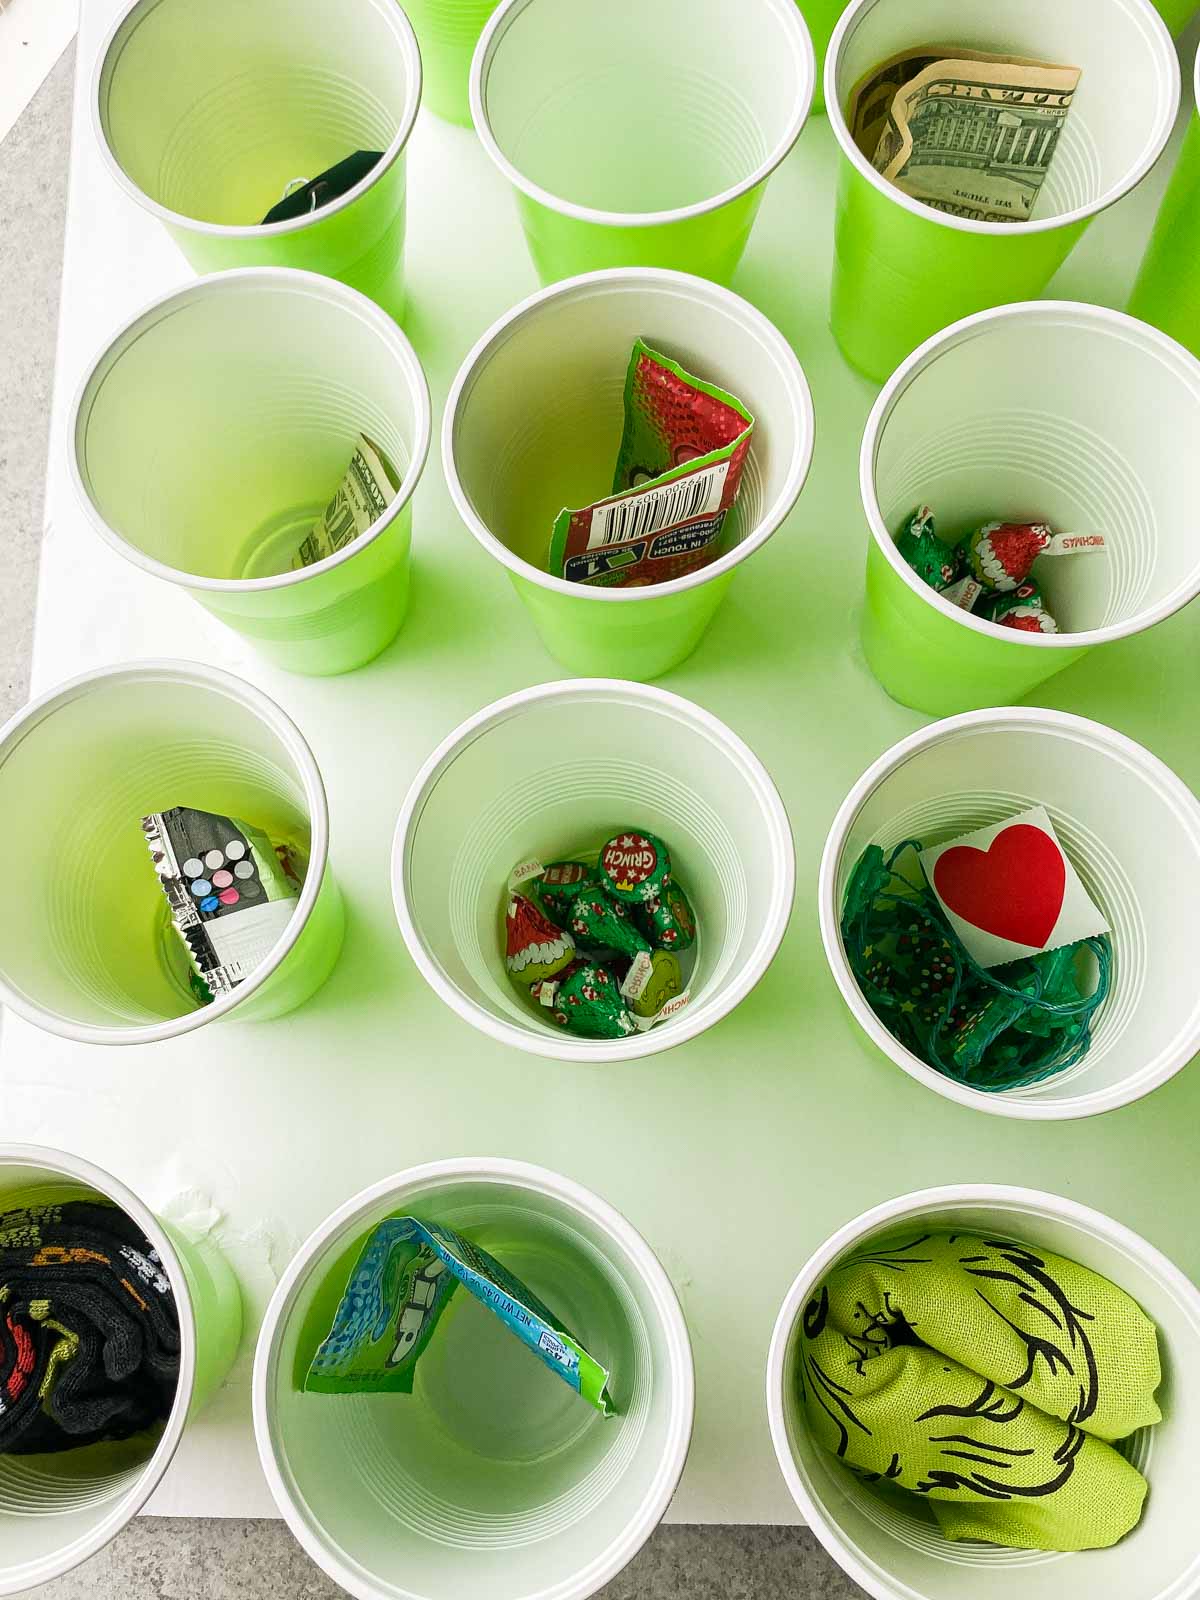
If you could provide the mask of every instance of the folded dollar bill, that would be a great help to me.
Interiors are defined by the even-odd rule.
[[[302,542],[291,563],[292,570],[297,570],[320,561],[342,549],[377,521],[398,493],[399,483],[378,446],[361,434],[343,479],[329,505]]]
[[[406,1216],[389,1218],[376,1227],[364,1245],[343,1294],[332,1327],[314,1357],[303,1385],[305,1390],[332,1393],[412,1393],[414,1368],[432,1337],[453,1292],[460,1284],[497,1316],[542,1362],[606,1417],[614,1411],[607,1389],[609,1374],[562,1325],[553,1312],[493,1257],[451,1229]]]
[[[881,175],[911,197],[948,214],[981,221],[1018,223],[1030,219],[1052,161],[1081,76],[1078,68],[943,46],[925,46],[896,54],[864,76],[850,96],[847,120],[856,145]]]

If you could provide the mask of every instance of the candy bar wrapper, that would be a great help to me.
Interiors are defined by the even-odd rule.
[[[695,377],[639,340],[634,347],[625,386],[623,432],[611,497],[579,510],[562,510],[554,526],[549,557],[549,572],[570,581],[605,586],[639,586],[664,582],[692,573],[715,559],[724,523],[736,500],[755,419],[734,396]]]
[[[303,1390],[337,1394],[412,1393],[415,1366],[431,1340],[452,1294],[460,1284],[485,1306],[552,1371],[606,1417],[615,1411],[607,1390],[609,1374],[562,1324],[553,1312],[491,1255],[450,1229],[408,1216],[388,1218],[375,1228],[363,1248],[346,1287],[332,1327],[316,1353],[303,1383]]]
[[[897,552],[923,581],[938,591],[945,591],[962,577],[965,565],[962,553],[955,547],[945,543],[937,534],[934,513],[928,505],[921,505],[907,518],[896,539]]]
[[[396,497],[400,484],[379,448],[361,434],[342,482],[323,514],[303,541],[291,563],[293,571],[315,564],[342,549],[374,524]]]
[[[384,156],[382,151],[359,150],[310,179],[294,178],[288,183],[283,196],[262,219],[262,226],[305,216],[330,203],[360,183]]]
[[[186,807],[178,807],[142,817],[142,827],[171,915],[172,923],[186,949],[197,980],[193,987],[199,998],[206,1002],[228,993],[247,979],[270,953],[289,924],[301,888],[302,870],[287,845],[273,846],[266,834],[245,821]]]

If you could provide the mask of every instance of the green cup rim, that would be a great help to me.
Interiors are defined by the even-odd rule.
[[[806,374],[790,343],[770,319],[744,298],[708,280],[667,269],[634,267],[603,270],[566,279],[533,293],[502,316],[485,331],[468,352],[450,388],[443,415],[442,454],[444,473],[455,509],[479,544],[514,576],[566,597],[594,604],[644,604],[696,588],[732,571],[768,541],[794,509],[806,482],[815,447],[815,411]],[[801,440],[781,492],[746,537],[724,556],[691,574],[661,583],[630,588],[609,588],[571,582],[554,576],[519,557],[488,528],[476,511],[457,471],[455,443],[460,410],[486,353],[512,338],[521,322],[537,315],[548,302],[625,285],[681,291],[727,308],[774,351],[789,382]]]
[[[158,658],[108,665],[60,682],[18,710],[0,729],[0,769],[17,746],[58,708],[114,681],[155,679],[206,689],[235,701],[258,717],[280,741],[295,764],[302,785],[311,833],[309,863],[302,889],[284,933],[255,971],[232,992],[198,1009],[160,1022],[111,1026],[80,1023],[47,1008],[11,984],[0,968],[0,1000],[38,1028],[77,1042],[118,1046],[152,1043],[176,1037],[227,1016],[259,990],[292,952],[310,919],[328,871],[330,826],[327,794],[315,756],[297,725],[278,703],[251,684],[222,669],[190,661]]]
[[[121,556],[155,577],[190,590],[243,595],[288,588],[318,578],[346,563],[377,539],[410,503],[426,466],[432,435],[432,406],[427,378],[413,346],[400,326],[371,300],[349,286],[316,273],[281,267],[249,267],[208,274],[153,298],[109,337],[80,382],[68,415],[67,428],[69,470],[77,499],[95,530]],[[397,494],[381,516],[346,546],[317,562],[293,571],[246,579],[217,578],[188,573],[156,559],[131,542],[109,524],[90,494],[80,464],[81,431],[85,424],[84,408],[94,389],[103,384],[105,364],[190,300],[242,292],[248,289],[305,292],[333,303],[367,323],[390,348],[409,383],[417,423],[409,462]]]
[[[882,0],[852,0],[836,25],[825,60],[824,87],[826,113],[843,158],[881,195],[919,219],[937,227],[994,238],[1021,237],[1067,228],[1086,220],[1109,208],[1136,187],[1159,160],[1174,128],[1182,94],[1179,58],[1168,28],[1150,0],[1109,0],[1141,15],[1151,35],[1157,35],[1161,68],[1166,76],[1168,93],[1160,109],[1154,131],[1137,162],[1118,183],[1084,206],[1046,218],[1015,222],[996,223],[951,216],[912,198],[881,176],[859,151],[850,134],[838,90],[838,69],[843,48],[860,17]]]
[[[383,19],[394,28],[397,42],[407,61],[410,89],[395,135],[379,161],[357,184],[320,208],[299,217],[268,224],[220,224],[193,218],[169,208],[146,193],[126,172],[109,142],[102,105],[106,100],[105,85],[110,73],[110,58],[125,27],[134,24],[135,12],[149,12],[169,0],[130,0],[107,34],[97,56],[90,99],[93,134],[107,170],[123,191],[165,225],[224,240],[274,239],[297,233],[325,222],[354,203],[381,181],[405,150],[421,104],[423,85],[423,66],[417,38],[407,14],[399,4],[375,5]]]
[[[506,31],[518,15],[538,0],[501,0],[479,39],[472,62],[469,91],[472,120],[481,143],[493,163],[515,188],[544,208],[583,223],[614,228],[649,228],[689,221],[723,208],[765,182],[795,146],[807,120],[815,94],[817,67],[810,31],[796,0],[760,0],[792,30],[795,65],[800,86],[792,117],[777,145],[750,175],[719,194],[693,204],[655,212],[618,212],[584,206],[545,189],[525,176],[506,156],[492,130],[484,95],[484,81]]]
[[[1036,634],[1016,629],[1002,629],[950,603],[918,576],[898,552],[894,537],[883,518],[875,491],[875,466],[881,434],[896,402],[925,367],[950,348],[975,337],[984,337],[995,324],[1014,319],[1069,319],[1138,341],[1145,348],[1158,347],[1163,357],[1187,368],[1200,405],[1200,361],[1179,343],[1152,326],[1119,311],[1088,303],[1057,300],[1037,300],[1005,305],[961,319],[929,338],[907,358],[883,387],[867,421],[860,452],[860,495],[872,538],[893,572],[922,602],[953,623],[998,644],[1015,649],[1075,651],[1136,635],[1179,611],[1200,594],[1200,553],[1190,576],[1158,602],[1108,626],[1075,632]]]

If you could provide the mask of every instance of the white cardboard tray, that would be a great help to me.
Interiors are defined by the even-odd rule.
[[[399,640],[375,663],[346,679],[308,680],[273,672],[190,601],[124,563],[88,529],[68,482],[63,419],[87,365],[121,320],[190,273],[171,241],[110,183],[93,145],[88,96],[96,52],[120,0],[83,0],[69,210],[33,690],[108,662],[171,654],[219,664],[258,683],[293,715],[318,754],[332,805],[332,858],[350,909],[344,957],[328,986],[299,1014],[265,1026],[226,1024],[132,1051],[70,1045],[5,1014],[0,1052],[4,1136],[66,1147],[112,1170],[156,1208],[211,1221],[245,1282],[248,1340],[224,1392],[193,1426],[149,1509],[172,1515],[274,1515],[250,1431],[248,1381],[253,1335],[276,1274],[297,1242],[341,1200],[378,1177],[432,1157],[496,1153],[550,1165],[603,1193],[648,1236],[679,1290],[694,1340],[699,1399],[692,1455],[670,1517],[683,1522],[796,1522],[797,1516],[774,1462],[763,1407],[763,1367],[775,1313],[798,1266],[823,1238],[860,1210],[910,1189],[970,1179],[1042,1186],[1114,1213],[1200,1277],[1200,1172],[1195,1157],[1200,1077],[1194,1066],[1140,1105],[1089,1122],[1034,1127],[964,1111],[921,1087],[871,1052],[845,1015],[821,953],[813,899],[820,848],[837,804],[866,765],[924,719],[888,701],[864,667],[856,640],[866,536],[857,493],[858,442],[875,390],[840,362],[826,327],[835,162],[827,124],[818,117],[773,182],[736,287],[771,315],[796,346],[814,389],[819,439],[813,472],[796,514],[741,574],[711,638],[666,684],[727,720],[759,754],[780,784],[797,836],[799,879],[792,929],[768,977],[734,1015],[698,1041],[631,1067],[561,1069],[486,1041],[436,1000],[409,961],[392,914],[387,866],[394,819],[411,776],[444,733],[492,698],[562,675],[541,649],[504,575],[480,550],[453,513],[435,456],[417,498],[415,604]],[[472,135],[422,114],[410,147],[409,332],[428,370],[438,413],[457,363],[489,323],[536,286],[508,192]],[[1111,647],[1123,670],[1098,675],[1086,661],[1047,685],[1041,702],[1098,718],[1144,742],[1200,789],[1194,701],[1200,605],[1142,638]],[[1054,287],[1057,294],[1122,303],[1166,178],[1166,163],[1138,193],[1099,222]],[[832,756],[821,737],[831,713],[847,725]],[[472,625],[483,602],[494,600],[498,631]]]

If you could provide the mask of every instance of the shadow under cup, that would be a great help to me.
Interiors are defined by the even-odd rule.
[[[862,453],[862,490],[871,532],[863,638],[869,665],[893,698],[934,715],[1013,702],[1095,646],[1141,631],[1189,602],[1200,589],[1200,548],[1192,534],[1200,490],[1200,363],[1155,330],[1117,313],[1069,302],[1009,307],[960,323],[929,343],[886,387],[868,423]],[[1047,522],[1060,532],[1104,535],[1104,552],[1040,558],[1033,571],[1061,632],[1052,636],[996,628],[943,600],[909,568],[895,549],[895,537],[914,508],[925,502],[935,511],[939,535],[953,542],[990,520]]]
[[[794,865],[788,821],[770,779],[746,747],[714,719],[688,702],[629,684],[585,681],[548,686],[500,703],[458,731],[413,786],[398,824],[392,882],[405,936],[427,979],[465,1019],[496,1039],[558,1060],[611,1061],[657,1052],[694,1035],[727,1014],[764,972],[782,939],[791,905]],[[590,1040],[567,1034],[520,996],[505,971],[504,912],[508,875],[519,862],[595,855],[606,840],[629,826],[647,829],[668,844],[674,873],[693,903],[699,934],[681,964],[692,963],[690,1004],[648,1032],[617,1040]]]
[[[1153,1247],[1102,1215],[1049,1195],[1023,1190],[968,1189],[912,1195],[868,1213],[831,1240],[805,1267],[783,1307],[774,1335],[768,1378],[768,1402],[779,1463],[801,1510],[838,1563],[877,1600],[1007,1600],[1017,1589],[1025,1600],[1060,1600],[1064,1594],[1087,1594],[1090,1600],[1182,1600],[1193,1593],[1200,1569],[1200,1546],[1194,1518],[1194,1436],[1200,1421],[1200,1300],[1194,1287]],[[863,1484],[808,1434],[799,1380],[804,1309],[839,1259],[932,1230],[980,1233],[1055,1253],[1109,1279],[1137,1302],[1158,1328],[1163,1377],[1157,1396],[1164,1420],[1117,1446],[1148,1480],[1150,1490],[1140,1525],[1112,1549],[1066,1555],[946,1539],[920,1498]]]
[[[324,793],[311,756],[290,723],[266,699],[224,674],[166,664],[104,671],[63,687],[12,722],[0,747],[0,809],[11,837],[23,840],[7,879],[9,914],[0,925],[0,985],[7,1000],[41,1027],[92,1043],[137,1043],[181,1033],[235,1010],[239,1020],[274,1016],[298,1004],[323,982],[338,957],[342,928],[341,903],[326,862],[328,833]],[[170,921],[169,910],[141,825],[143,815],[181,804],[246,821],[292,849],[307,875],[284,937],[263,968],[223,999],[201,1006],[190,989],[191,966]]]
[[[536,1594],[587,1596],[631,1557],[660,1518],[682,1469],[691,1428],[693,1373],[682,1315],[663,1271],[630,1226],[576,1185],[508,1162],[450,1162],[379,1186],[328,1223],[307,1244],[268,1314],[254,1378],[259,1447],[291,1527],[324,1569],[358,1595],[509,1600]],[[464,1289],[458,1288],[416,1370],[412,1395],[332,1395],[300,1392],[310,1362],[330,1326],[354,1262],[370,1231],[386,1217],[407,1214],[460,1231],[492,1254],[548,1304],[611,1375],[610,1390],[618,1415],[604,1419]]]
[[[983,1111],[1029,1118],[1077,1117],[1103,1112],[1147,1094],[1183,1067],[1200,1046],[1200,1003],[1197,999],[1188,918],[1200,892],[1200,804],[1152,754],[1098,724],[1052,712],[997,711],[936,725],[902,746],[840,831],[842,818],[831,833],[823,876],[823,928],[836,979],[859,1021],[896,1063],[928,1086]],[[1077,1065],[1028,1088],[991,1093],[964,1088],[901,1047],[867,1005],[849,968],[837,929],[849,877],[867,846],[878,845],[886,855],[907,839],[934,846],[1043,805],[1070,861],[1113,932],[1110,994],[1092,1020],[1092,1046]],[[1089,953],[1080,976],[1085,992],[1096,987],[1096,962]],[[911,855],[899,867],[916,882],[921,877]]]

